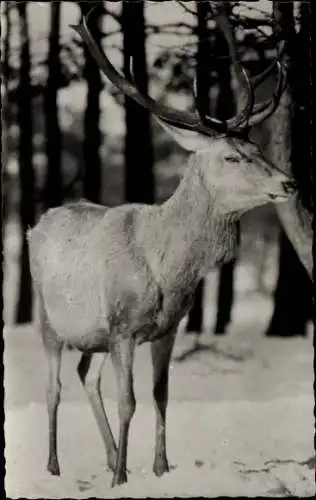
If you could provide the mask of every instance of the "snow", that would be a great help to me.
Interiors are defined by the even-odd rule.
[[[312,401],[307,395],[296,398],[283,398],[266,402],[252,402],[246,401],[213,403],[207,402],[171,402],[169,407],[168,430],[168,443],[170,463],[176,467],[173,471],[159,479],[155,477],[151,470],[153,454],[153,411],[149,404],[139,404],[132,424],[129,452],[130,477],[127,485],[111,489],[111,474],[105,470],[106,466],[103,449],[87,404],[81,403],[63,403],[60,413],[60,453],[63,476],[53,479],[43,469],[46,459],[46,428],[46,412],[42,405],[32,404],[25,408],[8,412],[5,430],[12,436],[6,452],[7,467],[10,471],[6,480],[6,492],[12,499],[21,496],[55,498],[61,497],[80,498],[87,496],[109,498],[123,496],[135,497],[244,495],[248,496],[269,494],[282,483],[295,495],[302,496],[313,493],[313,471],[298,463],[312,454]],[[115,402],[105,399],[106,408],[115,413]],[[247,473],[247,469],[254,469],[253,474]],[[276,461],[268,465],[267,460]],[[291,458],[294,463],[286,463]],[[285,421],[285,425],[277,424]]]
[[[171,472],[157,479],[152,472],[154,437],[154,413],[151,391],[151,368],[148,344],[137,349],[135,364],[135,387],[137,409],[131,425],[128,461],[130,471],[128,484],[110,489],[112,474],[107,470],[104,450],[89,404],[76,374],[79,352],[65,352],[62,370],[63,389],[59,417],[59,454],[62,476],[54,479],[46,472],[47,448],[47,416],[45,399],[46,363],[40,339],[33,325],[11,326],[15,302],[18,277],[17,267],[20,245],[19,223],[15,219],[6,227],[5,250],[4,314],[7,325],[4,332],[6,473],[5,484],[7,496],[11,498],[86,498],[204,496],[307,496],[315,494],[315,461],[312,469],[309,460],[314,456],[313,379],[313,352],[311,331],[308,338],[265,338],[264,333],[272,312],[272,298],[270,293],[275,284],[277,261],[277,245],[263,249],[265,269],[263,276],[267,294],[258,293],[255,281],[261,253],[260,247],[251,252],[253,262],[242,258],[236,270],[235,283],[236,296],[231,325],[226,337],[214,337],[210,332],[214,321],[217,272],[210,273],[207,279],[204,320],[205,332],[201,339],[204,349],[181,362],[175,358],[187,348],[190,338],[184,336],[181,324],[170,372],[170,400],[168,408],[167,445]],[[116,436],[118,429],[116,387],[112,365],[108,361],[103,372],[102,386],[105,407]],[[69,89],[59,92],[60,106],[66,113],[63,124],[67,128],[74,113],[81,111],[85,89],[80,81]],[[38,40],[47,33],[48,10],[32,4],[31,27],[34,51],[42,53],[45,48]],[[102,93],[102,107],[106,108],[107,121],[101,120],[102,131],[107,132],[120,131],[122,117],[114,100],[105,89]],[[62,37],[73,35],[68,25],[77,21],[78,9],[64,1],[65,13],[61,29]],[[151,6],[153,19],[158,23],[163,11],[154,1]],[[266,224],[269,235],[275,231],[268,220]],[[179,7],[174,9],[174,17],[178,20]],[[149,61],[155,51],[149,49]],[[170,9],[168,20],[173,21]],[[168,176],[175,173],[168,168]],[[267,0],[259,2],[267,5]]]
[[[308,461],[314,456],[313,442],[314,430],[313,407],[313,355],[311,334],[308,338],[271,339],[263,336],[271,306],[266,297],[254,294],[238,298],[234,322],[227,337],[215,338],[208,332],[210,316],[206,316],[206,328],[201,340],[206,349],[181,363],[175,358],[188,347],[189,337],[183,335],[183,323],[180,329],[171,366],[170,401],[168,408],[167,445],[171,472],[157,479],[152,472],[154,449],[154,413],[151,394],[151,370],[148,344],[138,348],[135,361],[135,388],[137,407],[130,429],[128,465],[130,471],[128,484],[111,489],[112,474],[106,469],[105,454],[95,421],[76,374],[76,365],[80,355],[76,351],[65,352],[62,373],[63,393],[59,416],[59,455],[62,475],[55,479],[45,471],[47,456],[47,417],[45,401],[46,363],[39,336],[32,325],[5,328],[5,361],[6,415],[5,426],[6,448],[6,492],[9,497],[44,498],[129,497],[220,496],[267,496],[286,495],[307,496],[315,494],[315,465],[311,468]],[[118,430],[116,390],[112,365],[108,361],[103,372],[102,387],[105,405],[115,436]]]

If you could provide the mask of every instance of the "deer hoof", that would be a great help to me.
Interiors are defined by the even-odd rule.
[[[158,477],[161,477],[164,473],[169,472],[169,468],[168,463],[167,461],[160,461],[156,463],[154,463],[153,470],[154,474]]]
[[[58,463],[54,462],[49,462],[47,466],[47,470],[49,471],[51,475],[56,476],[60,476],[60,469]]]

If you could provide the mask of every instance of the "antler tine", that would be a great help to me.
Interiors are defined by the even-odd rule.
[[[248,89],[251,94],[251,107],[249,101],[248,102],[243,110],[237,115],[224,121],[211,116],[205,113],[201,116],[201,120],[203,120],[207,125],[219,127],[223,125],[226,131],[237,129],[238,127],[242,128],[241,127],[243,123],[248,122],[249,116],[249,112],[248,103],[250,108],[250,114],[252,110],[254,98],[252,88],[251,88],[248,76],[244,68],[241,68],[244,77],[247,84]],[[193,86],[194,96],[197,100],[197,78],[195,75]]]
[[[254,112],[250,117],[248,121],[248,126],[251,127],[260,123],[267,119],[267,118],[273,114],[277,107],[282,94],[285,88],[286,84],[286,73],[284,69],[279,61],[276,61],[278,73],[277,82],[276,87],[272,99],[260,103],[255,107]]]
[[[278,70],[277,82],[272,99],[275,100],[275,95],[281,95],[285,89],[287,83],[287,79],[286,70],[285,71],[283,66],[282,69],[282,77],[281,76],[279,71]],[[257,114],[255,113],[261,112],[269,106],[271,102],[271,99],[268,99],[254,104],[252,115]],[[279,79],[282,78],[282,81],[281,86],[279,86]],[[278,63],[277,60],[274,64],[278,67]]]
[[[182,111],[167,107],[161,104],[157,104],[150,96],[142,94],[135,85],[127,80],[112,64],[104,52],[99,47],[93,38],[87,24],[88,16],[84,16],[80,24],[71,26],[81,37],[103,73],[124,95],[131,98],[143,107],[149,110],[158,117],[168,123],[173,125],[203,133],[207,135],[212,136],[224,130],[221,122],[204,125],[197,114],[189,111]]]
[[[272,72],[276,66],[278,72],[277,81],[274,93],[271,99],[255,104],[250,119],[249,117],[248,126],[253,126],[267,119],[275,110],[278,105],[279,101],[287,83],[287,71],[280,61],[283,55],[286,43],[285,40],[281,40],[278,47],[278,53],[273,63],[260,74],[255,77],[251,80],[253,88],[254,88],[261,84]]]
[[[278,47],[278,52],[276,57],[273,61],[264,71],[257,75],[251,78],[250,79],[250,83],[251,85],[254,90],[269,76],[270,76],[276,67],[278,62],[282,58],[285,48],[286,43],[285,40],[281,40]]]
[[[246,95],[246,102],[242,110],[234,117],[222,122],[209,116],[205,117],[207,119],[207,123],[226,123],[227,130],[233,130],[241,127],[245,124],[247,124],[248,118],[251,114],[254,102],[254,93],[247,74],[246,71],[240,63],[238,59],[234,34],[227,12],[227,5],[223,2],[216,3],[211,1],[209,3],[211,12],[213,13],[213,17],[217,25],[223,33],[227,42],[230,56],[237,77]]]
[[[252,78],[250,82],[244,69],[238,60],[235,41],[232,28],[227,15],[227,6],[222,2],[218,5],[210,1],[210,6],[217,24],[221,29],[226,39],[228,46],[231,59],[238,79],[244,89],[245,82],[248,86],[247,93],[248,103],[243,112],[238,115],[244,117],[234,128],[240,129],[244,127],[249,128],[264,121],[274,112],[277,107],[282,94],[286,85],[286,72],[280,62],[284,52],[286,42],[282,39],[278,46],[278,53],[273,63],[260,74]],[[261,103],[254,104],[254,89],[258,87],[273,71],[277,66],[278,74],[276,87],[272,98]],[[207,123],[215,121],[212,117],[206,116]],[[251,108],[249,105],[249,95],[251,95]]]

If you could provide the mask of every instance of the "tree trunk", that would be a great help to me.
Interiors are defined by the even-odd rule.
[[[285,232],[282,230],[280,236],[279,278],[274,296],[274,310],[272,318],[266,334],[268,336],[279,336],[283,337],[298,336],[305,336],[307,333],[307,321],[312,317],[312,283],[306,271],[302,265],[291,243],[288,239]]]
[[[28,228],[33,226],[35,222],[34,187],[35,181],[32,161],[33,151],[32,139],[33,135],[30,70],[31,68],[28,27],[27,14],[27,2],[19,2],[17,5],[19,15],[21,48],[20,59],[20,67],[19,84],[17,96],[18,118],[18,124],[20,132],[19,141],[18,158],[20,170],[20,216],[22,236],[22,245],[20,257],[20,271],[19,294],[16,315],[16,323],[21,324],[31,321],[32,317],[32,288],[29,263],[28,247],[26,237],[26,232]]]
[[[4,42],[3,55],[2,74],[4,90],[2,97],[1,118],[3,127],[2,128],[1,138],[2,142],[1,160],[3,167],[3,176],[2,180],[4,189],[3,190],[3,208],[2,212],[3,226],[7,220],[9,214],[10,186],[10,180],[6,169],[8,158],[8,147],[7,140],[9,132],[8,107],[8,93],[10,74],[10,47],[11,27],[12,27],[9,7],[7,2],[5,2],[4,11],[4,16],[6,24],[6,32]]]
[[[45,149],[47,161],[47,172],[44,191],[44,205],[45,209],[57,206],[62,203],[62,172],[61,167],[62,137],[59,123],[58,110],[58,91],[61,78],[60,51],[59,37],[60,35],[60,14],[61,2],[52,2],[50,8],[50,31],[48,39],[48,57],[47,62],[48,70],[48,74],[44,97],[45,140]]]
[[[84,179],[83,184],[84,197],[89,200],[95,203],[100,203],[101,197],[102,178],[101,169],[100,149],[102,137],[99,124],[100,120],[100,96],[103,86],[100,71],[97,64],[84,44],[85,61],[84,72],[84,76],[87,82],[87,95],[86,99],[87,103],[84,118],[83,160]],[[101,39],[101,29],[100,27],[102,15],[97,8],[89,17],[89,28],[94,39],[100,44]],[[91,8],[88,2],[79,2],[82,15],[87,15]]]
[[[301,29],[289,48],[291,60],[289,86],[294,106],[291,124],[291,154],[290,159],[292,172],[298,184],[301,208],[312,211],[311,152],[310,103],[310,84],[309,31],[309,6],[303,3],[301,7]],[[280,242],[279,275],[275,292],[274,311],[266,336],[292,336],[299,335],[303,336],[307,334],[307,322],[312,316],[312,283],[292,244],[285,233],[281,230]],[[282,11],[277,13],[283,26],[286,22],[293,22],[290,8],[292,4],[287,4]],[[285,22],[281,15],[283,11]]]
[[[294,89],[299,87],[300,82],[305,85],[305,92],[299,91],[300,98],[306,99],[306,111],[301,114],[307,116],[310,122],[310,88],[309,83],[310,79],[309,46],[309,37],[301,34],[301,38],[305,39],[306,47],[299,46],[299,37],[295,34],[293,22],[293,2],[274,0],[274,16],[279,24],[279,31],[288,41],[285,57],[289,63],[289,83],[280,101],[278,108],[267,123],[270,134],[270,139],[267,150],[268,156],[284,170],[294,175],[298,183],[300,194],[299,198],[277,205],[276,210],[289,239],[297,252],[308,273],[312,277],[313,262],[312,253],[313,238],[312,219],[312,212],[306,205],[311,188],[306,192],[306,183],[311,183],[311,177],[310,158],[305,165],[300,159],[299,166],[294,166],[296,150],[298,156],[305,155],[310,149],[305,149],[304,145],[309,141],[309,134],[299,134],[294,124],[296,118],[292,121],[293,103],[295,114],[300,112],[294,101],[296,93]],[[310,2],[301,2],[308,22],[303,23],[303,34],[309,24],[308,19],[310,12]],[[303,79],[299,68],[303,63],[305,68],[304,72],[307,76]],[[293,134],[298,133],[299,139]]]
[[[205,283],[203,278],[199,283],[197,287],[195,292],[193,305],[189,312],[188,318],[188,322],[186,328],[186,333],[189,334],[193,333],[201,334],[203,327],[203,307],[204,287]]]
[[[8,1],[6,1],[4,7],[4,11],[3,15],[5,19],[6,25],[6,33],[5,38],[3,42],[3,53],[4,51],[2,66],[2,75],[5,92],[9,91],[8,90],[8,84],[10,76],[10,60],[9,62],[10,54],[10,49],[11,23],[10,10]]]
[[[198,48],[196,58],[197,69],[196,71],[197,93],[196,105],[201,114],[201,116],[210,109],[210,102],[209,95],[211,83],[210,66],[211,45],[209,39],[210,34],[207,23],[208,10],[208,6],[207,2],[196,1],[197,15]],[[193,305],[189,313],[186,331],[188,334],[193,333],[202,333],[203,325],[203,300],[205,283],[203,278],[200,282],[195,293]]]
[[[214,334],[221,335],[226,333],[226,329],[231,319],[232,308],[234,299],[234,273],[236,264],[236,260],[234,259],[222,265],[220,269],[218,289],[217,300],[217,315],[214,330]]]
[[[227,63],[229,54],[228,47],[224,36],[221,30],[216,30],[216,41],[214,51],[216,55],[220,57],[217,63],[219,93],[217,103],[216,115],[219,119],[224,120],[229,118],[235,114],[235,103],[231,79],[230,64]],[[217,314],[214,331],[216,335],[224,334],[227,326],[230,322],[234,296],[233,282],[234,278],[234,273],[236,260],[234,259],[222,265],[219,272],[219,279],[217,299]]]
[[[125,198],[127,202],[153,203],[155,198],[154,187],[153,158],[153,150],[151,126],[150,113],[131,99],[127,97],[125,99],[125,121],[126,125],[125,146]],[[133,56],[134,63],[133,68],[135,83],[142,92],[148,93],[148,79],[145,46],[145,35],[144,2],[136,0],[123,0],[122,16],[124,63],[124,72],[127,77],[130,73],[130,56]]]

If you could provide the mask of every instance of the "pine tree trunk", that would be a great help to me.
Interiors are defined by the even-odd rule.
[[[125,98],[125,121],[126,125],[125,146],[125,198],[127,202],[153,203],[155,198],[154,187],[153,158],[153,148],[150,115],[148,111],[129,98]],[[124,73],[129,76],[130,70],[130,60],[129,55],[133,57],[134,64],[133,67],[135,82],[139,89],[144,93],[148,93],[148,79],[145,46],[145,34],[144,3],[137,0],[123,0],[122,18],[124,61]]]
[[[48,39],[48,58],[47,62],[48,70],[48,74],[44,97],[45,140],[45,149],[47,161],[47,172],[44,191],[44,205],[45,209],[61,205],[63,196],[62,191],[62,172],[61,168],[62,138],[58,114],[58,92],[61,76],[59,35],[60,37],[60,12],[61,6],[60,2],[52,2],[50,8],[50,31]]]
[[[307,321],[312,317],[312,283],[306,271],[302,265],[291,243],[288,239],[285,232],[282,229],[280,237],[279,275],[274,297],[274,310],[272,318],[266,334],[268,336],[278,336],[282,337],[299,336],[305,336],[307,333]]]
[[[220,119],[224,120],[229,118],[235,114],[235,103],[231,79],[230,66],[227,62],[227,56],[229,55],[228,48],[224,35],[220,30],[217,30],[216,37],[216,42],[214,50],[215,54],[223,59],[219,58],[217,66],[219,93],[217,103],[216,116]],[[234,290],[233,286],[234,274],[236,260],[234,259],[222,265],[219,272],[219,279],[217,299],[217,315],[214,330],[214,334],[224,334],[227,326],[230,322],[234,296]]]
[[[102,178],[101,169],[100,149],[102,138],[100,128],[100,96],[103,86],[100,71],[95,61],[84,44],[85,61],[84,74],[87,84],[87,103],[84,116],[83,162],[84,177],[83,186],[84,197],[89,200],[95,203],[100,203],[101,199]],[[101,39],[101,25],[102,14],[97,8],[89,17],[89,28],[94,39],[100,44]],[[79,2],[82,15],[87,15],[91,8],[88,2]]]
[[[4,10],[3,17],[5,18],[6,26],[6,34],[5,38],[3,42],[3,53],[4,51],[2,66],[2,77],[4,86],[6,93],[8,90],[8,84],[10,76],[10,64],[9,60],[10,54],[10,48],[11,24],[11,20],[9,7],[8,3],[10,2],[6,1],[4,6]]]
[[[197,69],[196,73],[197,83],[197,100],[196,104],[201,113],[201,115],[210,109],[209,93],[211,84],[210,67],[211,44],[208,38],[210,34],[207,24],[208,8],[207,2],[196,1],[197,15],[197,20],[198,24],[197,28],[198,34],[198,48],[196,58]],[[193,333],[202,333],[203,325],[203,300],[205,283],[204,278],[199,284],[196,290],[194,298],[194,302],[188,316],[188,321],[186,331],[188,334]]]
[[[310,70],[309,39],[310,33],[309,6],[302,2],[301,23],[301,28],[290,46],[291,68],[289,84],[294,106],[294,111],[291,123],[291,168],[298,185],[301,196],[301,202],[308,210],[312,210],[311,154],[310,99]],[[274,311],[266,336],[293,336],[298,335],[303,336],[307,334],[307,322],[312,316],[312,283],[292,244],[282,229],[280,239],[279,274],[274,296]],[[293,23],[291,16],[291,4],[286,4],[279,15],[283,25],[287,22]],[[283,12],[285,19],[280,16]]]
[[[282,38],[288,40],[286,53],[284,58],[288,63],[288,86],[281,99],[278,108],[269,120],[268,129],[270,133],[270,139],[267,151],[269,158],[277,163],[285,171],[293,174],[298,183],[300,194],[299,198],[275,206],[282,225],[310,276],[312,278],[313,262],[312,250],[313,240],[313,210],[309,210],[305,203],[309,198],[308,194],[311,190],[312,182],[311,178],[310,157],[305,165],[302,161],[295,166],[295,148],[299,154],[309,155],[310,149],[302,146],[309,140],[308,134],[299,137],[294,134],[295,129],[293,115],[297,117],[299,110],[295,102],[295,88],[299,89],[301,84],[305,86],[305,92],[299,91],[300,97],[307,100],[305,115],[309,116],[308,122],[310,122],[310,82],[311,67],[309,60],[310,43],[309,34],[304,36],[306,42],[304,48],[299,42],[300,36],[295,33],[293,19],[293,3],[286,0],[274,0],[273,5],[274,16],[278,23],[278,30]],[[303,23],[303,34],[306,27],[310,30],[309,24],[310,12],[310,2],[302,2],[302,6],[305,10],[307,21]],[[311,187],[306,192],[306,183]]]
[[[234,259],[224,264],[220,269],[217,299],[217,313],[215,325],[214,330],[214,334],[221,335],[226,333],[226,329],[231,320],[231,316],[233,303],[234,299],[234,273],[236,264],[236,260]]]
[[[8,107],[8,93],[10,74],[10,52],[11,22],[11,17],[8,2],[5,2],[4,12],[4,16],[6,24],[6,32],[4,41],[2,69],[2,76],[4,91],[2,98],[1,114],[2,128],[1,139],[2,143],[1,160],[3,167],[3,174],[2,181],[4,189],[3,190],[2,216],[4,225],[7,220],[9,213],[9,201],[10,197],[9,186],[10,186],[8,174],[6,168],[8,157],[8,147],[7,140],[9,132]]]
[[[193,306],[189,312],[188,318],[188,322],[186,328],[186,333],[188,334],[192,333],[197,334],[201,334],[203,327],[203,307],[204,287],[205,283],[203,278],[199,283],[195,291],[194,300]]]
[[[22,236],[22,245],[20,259],[20,272],[19,293],[16,314],[16,322],[19,324],[30,322],[32,318],[32,287],[29,263],[28,247],[26,237],[26,232],[28,228],[33,226],[35,222],[35,206],[34,202],[35,184],[33,165],[32,161],[33,153],[32,139],[33,135],[30,70],[31,69],[27,12],[27,2],[19,2],[17,5],[19,16],[21,48],[20,59],[20,65],[19,86],[17,94],[18,119],[18,124],[20,132],[19,141],[18,158],[20,169],[20,216]]]

